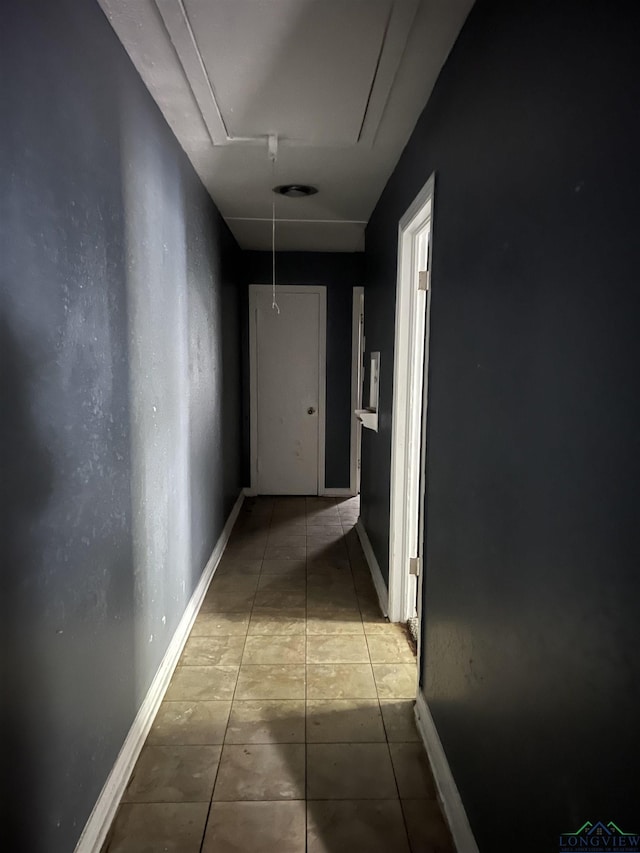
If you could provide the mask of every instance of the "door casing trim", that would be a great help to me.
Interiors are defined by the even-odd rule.
[[[364,290],[363,286],[353,286],[352,326],[352,354],[351,377],[351,430],[350,453],[350,495],[355,496],[360,492],[360,477],[361,437],[362,425],[360,420],[355,414],[356,409],[362,408],[362,377],[360,373],[362,367],[360,363],[364,350],[360,353],[360,328]]]
[[[435,177],[433,173],[399,222],[398,231],[398,246],[393,396],[391,466],[389,557],[389,619],[393,622],[403,622],[413,616],[412,607],[408,599],[409,587],[407,541],[408,515],[406,498],[408,489],[407,456],[411,422],[409,412],[411,373],[409,366],[414,345],[413,312],[413,278],[411,265],[406,262],[407,246],[411,246],[415,234],[422,228],[430,216],[433,235],[433,204]],[[428,325],[425,329],[428,347]]]

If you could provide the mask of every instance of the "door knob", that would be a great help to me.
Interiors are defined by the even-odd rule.
[[[307,411],[308,414],[311,415],[315,413],[315,408],[312,406],[310,406]]]

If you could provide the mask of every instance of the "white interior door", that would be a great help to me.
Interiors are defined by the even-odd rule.
[[[279,287],[277,293],[278,312],[273,306],[272,287],[252,285],[250,289],[250,321],[252,448],[252,490],[259,494],[290,495],[312,495],[321,493],[324,488],[324,453],[326,290],[322,287]]]

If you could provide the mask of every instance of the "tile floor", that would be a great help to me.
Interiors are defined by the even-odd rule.
[[[318,498],[257,498],[246,501],[136,767],[103,850],[109,853],[306,853],[454,853],[451,840],[440,813],[428,764],[413,719],[416,673],[415,659],[403,629],[384,620],[355,530],[359,501]]]

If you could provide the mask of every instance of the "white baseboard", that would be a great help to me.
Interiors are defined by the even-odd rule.
[[[244,492],[241,492],[228,518],[170,643],[148,691],[128,733],[119,754],[85,826],[74,853],[99,853],[103,845],[132,772],[146,739],[206,593],[223,553],[244,500]]]
[[[360,520],[358,520],[355,526],[356,531],[362,546],[371,574],[378,597],[380,606],[384,616],[388,616],[388,590],[366,531]]]
[[[462,801],[453,777],[441,742],[425,698],[420,689],[416,698],[415,712],[418,729],[424,743],[429,758],[438,795],[446,820],[449,826],[457,853],[479,853]]]

